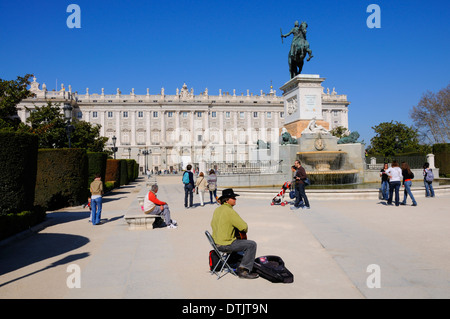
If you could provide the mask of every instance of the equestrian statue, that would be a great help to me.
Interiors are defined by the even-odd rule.
[[[299,21],[296,21],[294,26],[288,34],[283,34],[280,28],[282,44],[283,42],[283,38],[285,38],[292,34],[293,34],[293,39],[291,45],[290,51],[288,57],[290,76],[292,78],[301,73],[304,63],[304,59],[308,53],[309,57],[307,58],[307,62],[313,57],[312,52],[309,47],[309,43],[306,39],[306,34],[308,25],[306,22],[302,22],[299,26]]]

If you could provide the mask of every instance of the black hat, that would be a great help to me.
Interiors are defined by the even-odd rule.
[[[220,201],[224,200],[222,199],[234,198],[240,195],[234,193],[233,189],[229,188],[228,189],[224,189],[222,192],[222,196],[217,199]]]

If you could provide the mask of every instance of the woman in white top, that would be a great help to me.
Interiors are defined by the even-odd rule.
[[[397,161],[394,160],[391,165],[391,167],[386,170],[387,175],[388,173],[389,179],[389,198],[387,202],[388,205],[392,205],[393,198],[393,194],[395,191],[395,206],[399,206],[399,190],[401,185],[402,175],[402,171]]]
[[[198,194],[200,198],[200,202],[201,206],[204,206],[204,197],[205,191],[207,187],[207,181],[205,177],[203,172],[200,172],[195,184],[195,185],[198,189]]]

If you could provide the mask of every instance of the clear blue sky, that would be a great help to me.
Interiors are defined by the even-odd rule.
[[[296,20],[308,22],[308,39],[315,58],[306,63],[302,73],[317,74],[326,78],[323,87],[336,88],[337,94],[347,94],[350,102],[349,125],[350,130],[359,132],[367,144],[374,133],[371,127],[380,123],[393,120],[412,125],[409,112],[427,90],[436,92],[450,84],[450,1],[379,0],[239,1],[177,1],[78,1],[0,1],[0,78],[12,79],[31,72],[51,90],[58,84],[72,85],[73,91],[84,92],[88,86],[91,93],[100,93],[103,86],[106,94],[114,94],[118,87],[126,95],[135,87],[136,94],[145,94],[147,88],[156,95],[163,86],[168,94],[172,94],[185,83],[197,94],[208,88],[210,94],[218,94],[219,90],[259,93],[261,89],[268,92],[271,81],[280,96],[279,87],[289,80],[287,57],[292,37],[281,43],[280,28],[286,33],[290,30]],[[381,29],[369,29],[366,24],[367,6],[373,2],[381,7]],[[65,23],[69,14],[65,11],[71,2],[81,7],[81,29],[69,29]]]

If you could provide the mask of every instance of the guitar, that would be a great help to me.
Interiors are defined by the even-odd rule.
[[[235,235],[236,239],[241,240],[245,240],[247,239],[247,235],[246,232],[240,231],[235,227],[234,229],[235,233]]]

